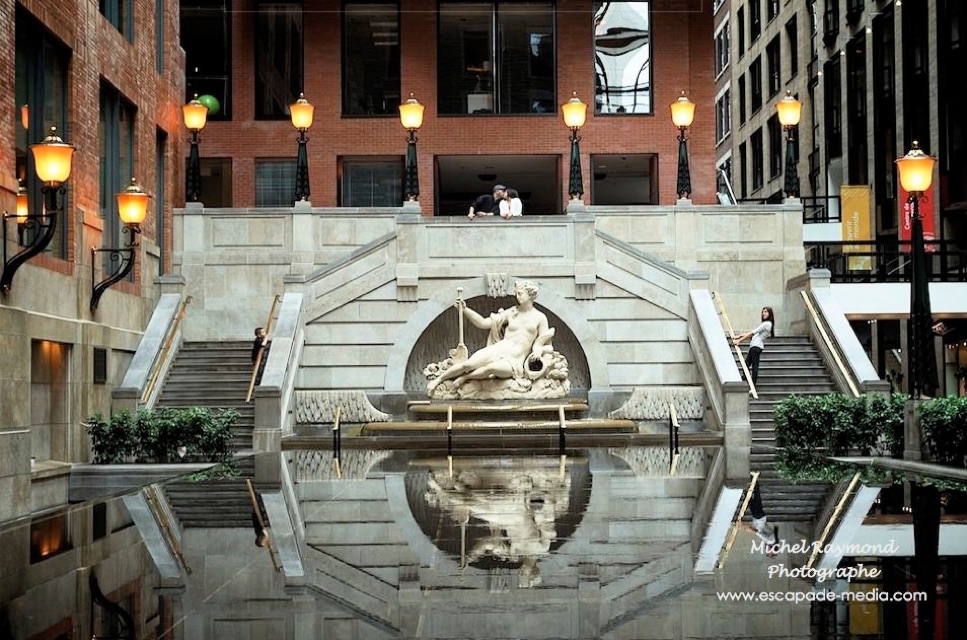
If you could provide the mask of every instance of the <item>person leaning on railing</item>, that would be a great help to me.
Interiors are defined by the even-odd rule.
[[[268,337],[264,327],[257,327],[255,330],[255,335],[251,352],[251,359],[253,367],[258,363],[259,368],[256,378],[255,385],[259,385],[265,366],[269,345]]]

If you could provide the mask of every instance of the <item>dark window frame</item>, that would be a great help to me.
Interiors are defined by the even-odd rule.
[[[353,155],[346,155],[337,157],[338,179],[337,207],[376,207],[389,206],[393,207],[398,206],[402,199],[404,172],[404,156],[386,155],[373,156]],[[366,165],[375,166],[380,165],[387,167],[393,164],[398,170],[396,175],[398,184],[394,184],[387,192],[394,194],[383,204],[364,203],[358,203],[353,200],[348,182],[352,178],[349,174],[351,166],[364,166]]]
[[[129,42],[133,43],[134,39],[134,5],[133,0],[99,0],[99,11],[111,25],[115,27]]]
[[[195,6],[189,6],[189,0],[181,0],[180,5],[181,26],[180,31],[180,44],[186,53],[185,68],[185,102],[191,100],[195,94],[204,95],[209,93],[220,100],[220,109],[218,113],[208,115],[208,121],[232,121],[233,84],[232,45],[233,29],[232,31],[233,0],[219,0],[215,3],[196,0]],[[194,52],[195,47],[185,40],[190,31],[186,29],[186,24],[196,24],[206,18],[220,20],[224,31],[221,44],[217,49],[224,52],[224,69],[211,72],[193,64],[208,59],[204,51]],[[206,34],[205,42],[210,41],[215,35]]]
[[[343,0],[340,25],[341,33],[341,64],[342,76],[341,99],[341,115],[345,118],[355,118],[359,117],[374,118],[395,118],[399,115],[397,105],[388,105],[380,112],[364,113],[354,112],[350,104],[358,95],[346,85],[351,81],[351,75],[347,69],[347,61],[353,53],[347,50],[350,44],[350,39],[347,35],[347,20],[351,12],[347,11],[348,6],[356,5],[363,6],[396,5],[396,17],[397,41],[395,45],[396,68],[395,87],[395,94],[402,103],[402,62],[399,35],[401,27],[401,0],[370,1],[360,0]],[[392,90],[384,92],[384,99],[393,95]],[[386,75],[390,82],[395,79],[390,75]]]
[[[305,66],[305,33],[304,4],[302,0],[257,0],[254,22],[253,81],[254,119],[262,121],[290,120],[289,107],[306,89]],[[278,13],[287,13],[291,11],[297,11],[299,15],[299,41],[297,45],[285,33],[280,40],[285,44],[289,44],[289,50],[285,52],[279,50],[267,53],[265,44],[278,41],[268,37],[262,29],[271,30],[269,19],[277,19]],[[278,62],[279,57],[285,57],[285,53],[289,54],[294,68],[277,74],[288,84],[288,95],[277,95],[267,99],[266,94],[272,83],[265,80],[262,72],[264,68],[276,68],[271,62]],[[269,5],[277,10],[270,13],[261,5]],[[293,50],[297,46],[298,54]]]

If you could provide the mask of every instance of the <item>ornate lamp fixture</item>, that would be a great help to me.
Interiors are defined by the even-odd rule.
[[[299,131],[297,160],[295,194],[295,201],[307,201],[310,194],[307,151],[306,144],[308,140],[306,133],[312,125],[314,106],[305,99],[304,94],[300,93],[299,99],[294,104],[290,105],[290,115],[293,126]]]
[[[679,158],[678,163],[677,194],[680,199],[687,199],[690,195],[691,191],[690,174],[687,149],[687,130],[694,120],[695,104],[688,99],[683,89],[677,100],[669,106],[673,123],[679,130]]]
[[[121,193],[116,194],[119,217],[124,225],[122,232],[129,235],[128,246],[121,248],[91,248],[92,284],[94,280],[95,260],[97,253],[104,252],[108,253],[110,262],[117,265],[115,271],[101,281],[93,285],[90,307],[92,315],[97,308],[101,296],[109,288],[126,277],[133,268],[135,261],[135,250],[138,245],[137,234],[141,234],[141,225],[146,217],[149,196],[140,187],[133,177],[129,186]]]
[[[192,100],[182,107],[184,124],[191,133],[189,155],[186,176],[186,201],[193,202],[199,201],[201,188],[200,160],[198,151],[199,133],[207,124],[208,107],[199,100],[196,93]]]
[[[785,97],[776,104],[779,120],[787,134],[787,150],[785,164],[784,190],[787,198],[798,198],[800,194],[800,185],[796,167],[795,132],[800,122],[802,103],[793,96],[791,91],[787,90]]]
[[[583,182],[581,169],[579,143],[581,138],[579,134],[580,128],[585,124],[587,107],[577,96],[576,91],[572,91],[572,96],[567,102],[561,105],[562,116],[565,124],[571,131],[570,139],[571,145],[569,172],[569,184],[568,191],[572,202],[584,205],[581,201],[583,194]]]
[[[58,194],[67,193],[63,185],[70,176],[74,147],[64,142],[57,134],[56,127],[51,127],[51,132],[42,142],[31,146],[36,174],[43,184],[44,204],[43,211],[38,214],[30,214],[27,209],[26,191],[18,192],[17,203],[17,210],[15,214],[3,213],[3,245],[4,266],[0,282],[0,292],[6,294],[11,289],[13,276],[20,266],[47,248],[54,236],[59,211]],[[10,218],[16,218],[21,232],[21,238],[28,230],[33,232],[31,244],[7,260],[7,226],[6,220]]]
[[[408,132],[408,142],[404,180],[404,200],[410,202],[418,201],[419,191],[418,170],[416,148],[416,132],[422,126],[425,107],[415,99],[412,91],[405,103],[399,105],[400,119],[402,125]]]

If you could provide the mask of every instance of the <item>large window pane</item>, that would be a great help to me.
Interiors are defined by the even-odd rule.
[[[303,10],[301,2],[262,2],[257,5],[255,49],[255,114],[257,118],[276,119],[289,119],[288,105],[295,101],[304,89],[303,62]]]
[[[397,108],[401,101],[400,84],[399,8],[397,3],[381,4],[369,4],[356,3],[345,5],[343,16],[343,115],[398,115]]]
[[[272,160],[256,160],[255,166],[256,170],[255,182],[256,194],[256,207],[292,207],[295,200],[296,160],[292,159],[274,159]]]
[[[110,23],[130,41],[133,41],[133,11],[132,0],[99,0],[99,11]]]
[[[439,114],[492,114],[555,113],[554,6],[550,3],[444,3],[440,5],[438,50],[451,53],[438,59]]]
[[[231,118],[231,63],[232,57],[230,24],[232,13],[231,0],[182,0],[180,4],[180,32],[181,44],[186,53],[186,101],[191,99],[194,94],[214,96],[219,102],[219,112],[209,114],[209,119],[223,120]]]
[[[596,2],[594,6],[595,60],[595,113],[600,114],[643,114],[652,112],[651,67],[650,1],[636,2]]]
[[[51,126],[56,126],[61,137],[71,143],[67,125],[67,71],[70,52],[51,36],[31,17],[18,9],[16,17],[15,66],[15,88],[12,108],[17,115],[15,131],[15,175],[27,187],[30,213],[39,214],[43,205],[42,186],[36,176],[29,146],[39,142],[49,133]],[[71,223],[67,218],[70,207],[65,207],[65,213],[57,223],[56,233],[46,251],[59,258],[67,258],[67,231]],[[18,242],[27,244],[34,241],[28,229],[19,229]],[[67,196],[61,196],[60,203],[67,203]]]
[[[102,84],[100,99],[99,140],[100,157],[99,162],[99,197],[100,213],[104,220],[104,231],[102,235],[102,247],[116,247],[125,246],[130,239],[122,239],[121,224],[117,214],[116,194],[125,189],[134,174],[134,125],[135,109],[133,105],[122,97],[114,87]],[[109,254],[104,254],[104,269],[109,272],[114,270]]]
[[[370,157],[368,158],[340,158],[341,173],[339,206],[348,207],[398,207],[402,197],[403,161],[398,157]]]
[[[657,154],[637,154],[605,155],[591,155],[591,165],[593,180],[592,203],[596,205],[649,205],[658,203]]]

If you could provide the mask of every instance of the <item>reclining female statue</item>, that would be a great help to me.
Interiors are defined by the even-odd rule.
[[[555,330],[549,328],[546,315],[534,307],[533,302],[538,292],[538,286],[530,281],[517,281],[515,287],[517,305],[507,310],[500,310],[485,318],[458,301],[458,308],[462,308],[464,316],[476,327],[490,331],[487,345],[471,355],[464,361],[454,363],[439,376],[428,383],[427,391],[430,395],[438,384],[451,379],[458,390],[468,380],[501,379],[519,379],[528,377],[526,368],[542,369],[547,363],[542,361],[545,356],[553,352],[550,342]]]

